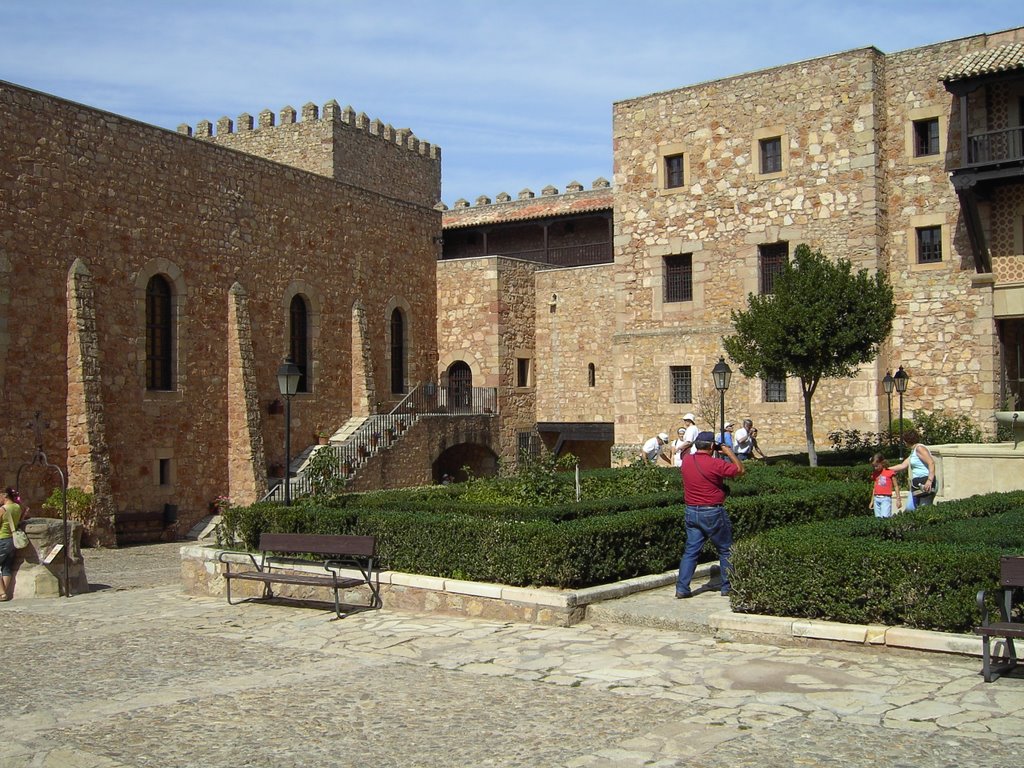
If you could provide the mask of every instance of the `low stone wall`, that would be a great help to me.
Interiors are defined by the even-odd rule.
[[[988,493],[1024,490],[1024,444],[1015,449],[1013,442],[982,444],[956,444],[929,446],[936,463],[936,474],[939,486],[936,502],[950,501]]]
[[[611,585],[575,590],[512,587],[496,584],[472,582],[388,571],[380,573],[381,595],[385,608],[475,617],[499,621],[512,621],[557,626],[570,626],[584,620],[588,603],[619,597],[674,582],[675,572],[637,578]],[[198,545],[182,546],[182,578],[184,591],[190,595],[225,597],[226,581],[222,575],[226,565],[217,561],[224,550]],[[300,599],[332,600],[331,590],[275,585],[275,595]],[[343,603],[366,606],[370,599],[369,588],[363,587],[343,592]],[[254,597],[261,594],[262,586],[254,583],[238,583],[232,586],[232,597]],[[241,567],[250,562],[247,555],[233,553],[225,556],[235,566]],[[309,570],[322,573],[321,569],[311,566]]]

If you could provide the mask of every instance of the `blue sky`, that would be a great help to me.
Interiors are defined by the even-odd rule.
[[[284,107],[335,100],[389,124],[411,128],[418,137],[442,147],[442,199],[446,202],[554,185],[561,191],[574,179],[587,187],[596,177],[612,178],[611,111],[613,102],[707,80],[872,45],[886,52],[1024,25],[1022,0],[921,1],[881,0],[818,1],[566,0],[457,0],[365,2],[343,0],[0,0],[0,78],[166,128]]]

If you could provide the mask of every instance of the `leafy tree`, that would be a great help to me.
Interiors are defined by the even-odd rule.
[[[869,275],[865,268],[853,273],[851,262],[845,258],[834,262],[806,245],[798,245],[792,259],[776,277],[772,294],[748,295],[748,309],[731,313],[735,334],[724,339],[725,350],[746,377],[799,377],[803,397],[806,439],[810,466],[818,465],[814,442],[811,401],[821,378],[847,378],[855,375],[860,365],[871,361],[877,356],[880,344],[890,333],[895,313],[892,287],[885,272]]]

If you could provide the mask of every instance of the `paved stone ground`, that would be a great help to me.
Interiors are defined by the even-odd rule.
[[[111,587],[67,599],[15,600],[0,607],[0,628],[7,667],[20,670],[19,679],[0,682],[7,738],[0,741],[0,766],[88,767],[151,766],[562,766],[566,768],[770,766],[1004,766],[1024,763],[1024,676],[982,683],[977,659],[841,647],[814,648],[720,641],[697,633],[610,624],[555,628],[383,611],[358,613],[337,621],[330,610],[256,603],[230,607],[220,600],[184,596],[173,582],[174,544],[86,554],[90,581]]]

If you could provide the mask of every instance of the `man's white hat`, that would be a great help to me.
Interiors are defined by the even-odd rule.
[[[663,432],[658,434],[658,438],[664,442],[668,442],[669,438],[669,434]]]
[[[694,423],[696,422],[696,419],[693,413],[686,413],[683,417],[683,419],[691,422]]]

